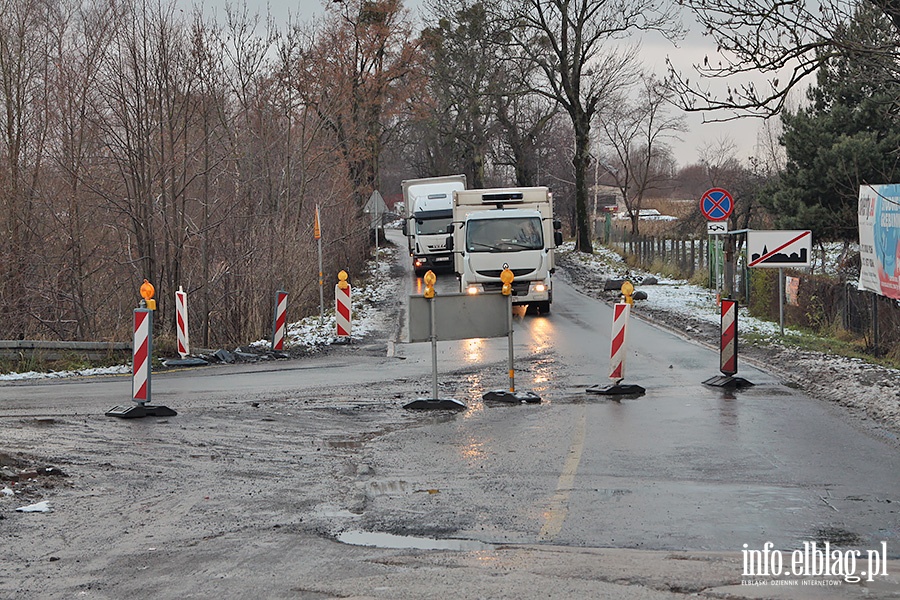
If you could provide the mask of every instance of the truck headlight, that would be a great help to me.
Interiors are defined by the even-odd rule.
[[[547,288],[545,284],[541,283],[538,283],[534,285],[534,291],[539,293],[542,292],[546,291]]]
[[[466,291],[468,295],[476,295],[480,293],[481,293],[481,287],[476,285],[471,285],[467,287]]]

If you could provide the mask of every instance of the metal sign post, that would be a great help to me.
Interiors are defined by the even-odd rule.
[[[321,232],[319,216],[319,207],[317,204],[315,208],[314,229],[314,238],[317,242],[318,256],[318,266],[319,276],[318,283],[319,283],[320,325],[324,320],[324,281],[323,266],[322,249]]]
[[[723,287],[720,278],[719,260],[721,255],[719,235],[727,233],[728,228],[727,221],[734,209],[735,203],[731,194],[722,188],[713,188],[708,190],[700,198],[700,210],[708,222],[707,230],[715,244],[715,267],[714,271],[715,276],[714,284],[718,292]],[[723,264],[724,276],[728,277],[729,269]],[[730,285],[726,291],[730,293]],[[713,269],[709,275],[713,275]]]
[[[486,393],[481,397],[485,400],[490,400],[515,403],[537,403],[542,400],[538,395],[531,391],[516,392],[515,384],[513,326],[512,305],[512,283],[515,275],[505,263],[500,277],[503,284],[501,294],[507,298],[507,311],[508,362],[509,382],[509,390],[494,390]]]
[[[379,241],[380,221],[387,210],[387,206],[382,196],[378,190],[374,190],[363,208],[363,212],[367,214],[372,214],[372,226],[374,230],[376,251],[375,258],[377,265],[379,249]]]
[[[779,315],[780,335],[784,336],[784,272],[783,268],[778,268],[779,304]]]

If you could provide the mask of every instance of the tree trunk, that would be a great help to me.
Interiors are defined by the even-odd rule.
[[[590,162],[590,121],[588,116],[582,112],[573,119],[575,126],[575,153],[573,159],[575,176],[576,224],[576,250],[589,254],[593,253],[590,222],[587,210],[588,191],[587,186],[587,179]]]

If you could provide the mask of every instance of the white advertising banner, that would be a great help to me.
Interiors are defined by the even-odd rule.
[[[860,186],[858,213],[861,267],[859,289],[870,291],[891,298],[900,299],[900,184]]]

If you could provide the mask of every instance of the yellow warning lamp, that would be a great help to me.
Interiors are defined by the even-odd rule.
[[[149,310],[156,310],[156,302],[153,298],[155,291],[154,286],[145,278],[140,288],[140,293],[146,304],[146,305]]]
[[[426,272],[423,278],[426,287],[425,288],[423,296],[427,299],[432,299],[435,295],[434,285],[436,282],[436,276],[433,271],[430,270]]]
[[[339,289],[344,290],[348,288],[349,284],[347,283],[348,275],[343,269],[338,274],[338,280],[339,280],[337,285]]]
[[[512,271],[507,267],[503,269],[500,275],[500,278],[503,284],[501,290],[502,294],[506,296],[511,295],[512,289],[512,283],[514,279],[514,275]]]
[[[623,294],[625,303],[633,306],[633,298],[634,288],[633,284],[626,280],[621,287],[621,293]]]

